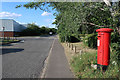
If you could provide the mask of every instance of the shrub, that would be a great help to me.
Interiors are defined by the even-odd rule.
[[[50,30],[49,31],[54,33],[52,34],[56,34],[57,33],[57,29],[53,28],[49,28]]]
[[[61,42],[65,42],[65,40],[68,42],[79,42],[80,40],[79,36],[74,34],[70,35],[68,35],[60,33],[59,35],[60,39]]]
[[[118,32],[113,32],[111,35],[111,45],[112,51],[116,60],[119,62],[120,60],[120,34],[119,36]]]
[[[85,34],[79,34],[80,37],[85,37]]]
[[[97,34],[89,34],[85,36],[83,40],[84,44],[91,48],[97,48]]]
[[[69,42],[73,42],[71,43],[75,42],[79,42],[80,40],[80,38],[78,38],[75,36],[70,36],[69,38]]]
[[[120,43],[112,43],[111,45],[112,51],[114,55],[114,58],[118,61],[120,61]]]
[[[120,34],[119,36],[118,32],[112,32],[111,35],[111,41],[112,43],[116,43],[120,41]]]
[[[65,42],[65,35],[64,35],[61,33],[59,33],[60,42]]]
[[[34,36],[47,35],[50,33],[48,32],[53,32],[53,34],[56,34],[57,29],[53,28],[47,28],[44,26],[40,28],[40,27],[34,24],[28,24],[28,25],[27,29],[23,30],[20,34],[22,36]]]
[[[40,29],[34,30],[36,29],[32,29],[28,28],[24,30],[19,34],[22,36],[39,36],[40,34]]]

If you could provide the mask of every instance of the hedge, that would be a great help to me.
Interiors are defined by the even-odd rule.
[[[85,37],[83,39],[84,44],[89,47],[92,48],[97,48],[97,34],[89,34],[85,35]]]

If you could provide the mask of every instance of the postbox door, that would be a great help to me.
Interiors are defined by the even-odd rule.
[[[109,65],[110,55],[110,33],[104,33],[104,39],[105,37],[104,42],[104,53],[103,60],[104,58],[103,65]]]

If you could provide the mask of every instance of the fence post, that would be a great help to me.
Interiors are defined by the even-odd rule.
[[[71,46],[71,50],[73,50],[73,43]]]
[[[76,45],[74,48],[74,52],[76,53]]]
[[[68,42],[66,42],[66,46],[68,46]]]
[[[83,52],[81,49],[79,52],[80,56]]]
[[[70,42],[69,44],[69,49],[70,47]]]

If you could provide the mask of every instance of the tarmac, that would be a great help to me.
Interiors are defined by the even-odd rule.
[[[59,39],[55,39],[52,47],[51,52],[49,55],[48,62],[46,63],[48,63],[46,67],[45,73],[44,77],[45,75],[45,78],[75,78],[71,70],[70,71],[70,67],[67,60],[66,56],[64,52],[64,48],[63,47],[58,40]]]
[[[46,37],[25,37],[21,38],[21,37],[17,39],[23,40],[21,42],[8,44],[7,45],[3,45],[0,49],[0,50],[2,54],[0,56],[2,55],[2,78],[23,78],[23,79],[24,80],[25,77],[25,80],[28,79],[28,80],[32,78],[41,78],[39,77],[42,73],[42,71],[44,67],[44,62],[48,56],[50,54],[48,54],[50,50],[52,43],[53,45],[54,38],[53,36],[50,36]]]

